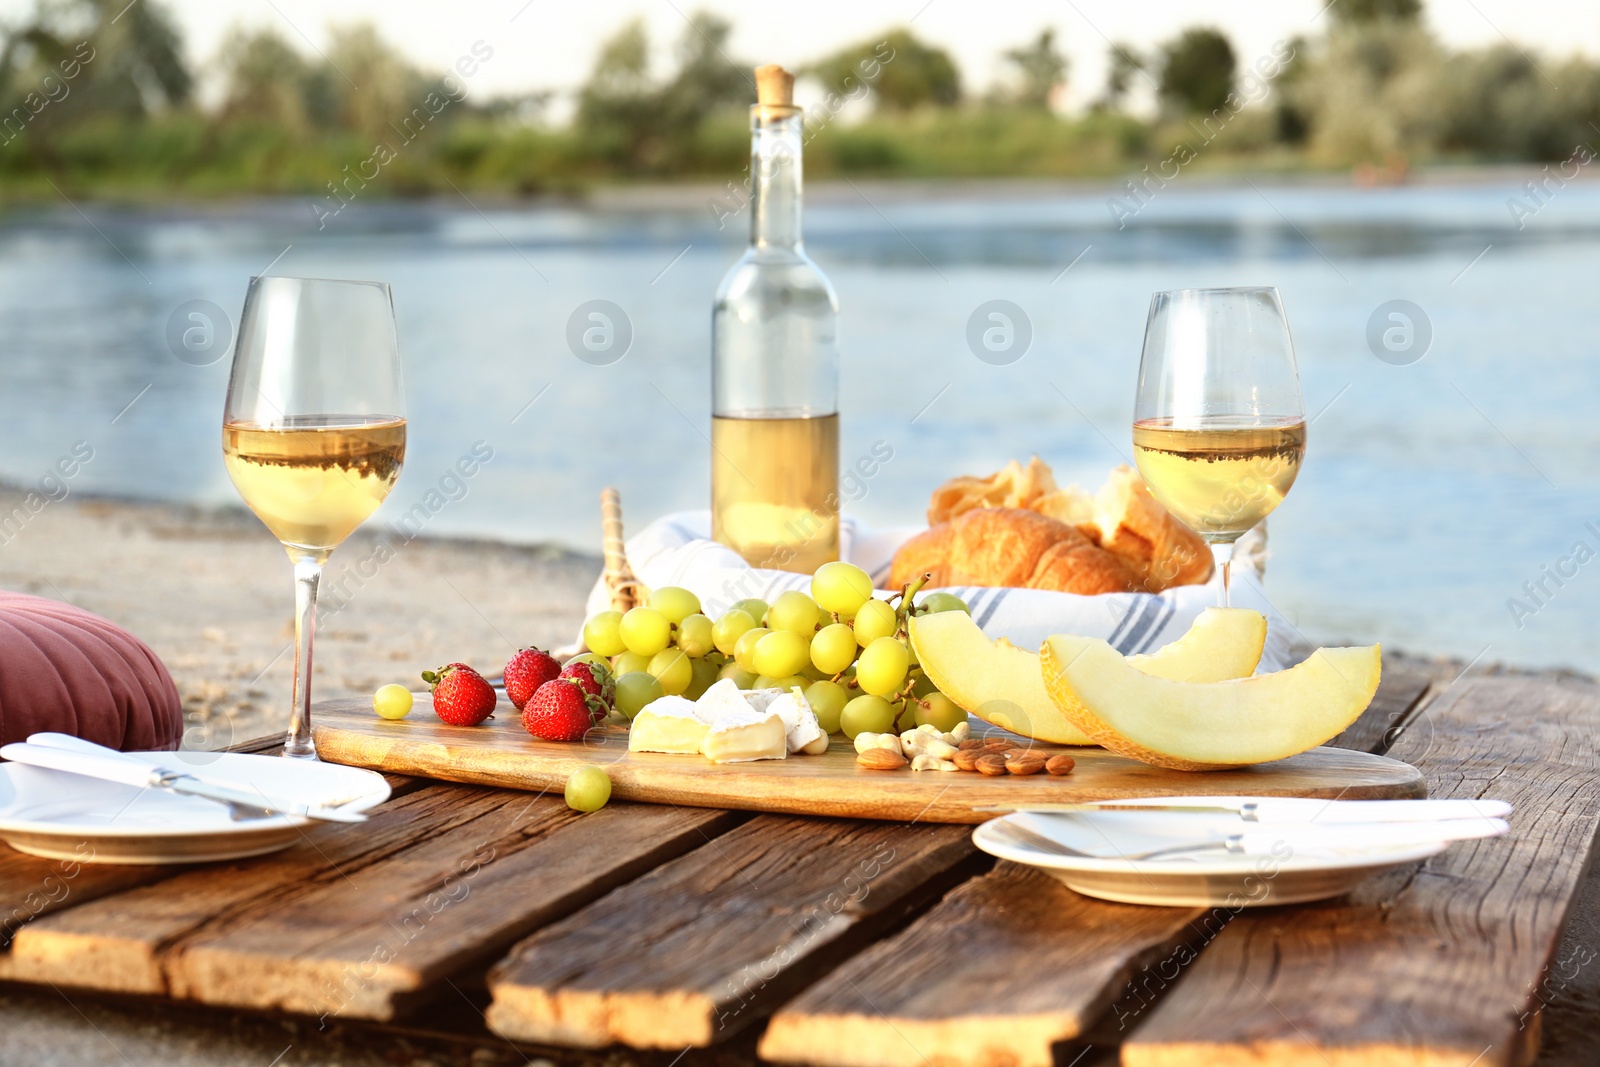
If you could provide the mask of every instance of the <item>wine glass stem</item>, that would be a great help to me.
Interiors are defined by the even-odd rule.
[[[1225,608],[1230,607],[1231,586],[1231,564],[1234,548],[1234,542],[1211,543],[1211,548],[1217,569],[1221,577],[1219,596],[1219,605]]]
[[[314,637],[318,588],[322,570],[321,564],[313,558],[301,558],[294,561],[296,611],[295,616],[296,649],[291,717],[283,752],[285,757],[316,759],[317,753],[312,739],[310,719]]]

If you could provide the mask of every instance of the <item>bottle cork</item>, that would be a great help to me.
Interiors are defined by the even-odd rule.
[[[758,100],[757,107],[762,117],[781,117],[792,114],[797,110],[793,103],[794,75],[777,64],[767,64],[755,69]]]

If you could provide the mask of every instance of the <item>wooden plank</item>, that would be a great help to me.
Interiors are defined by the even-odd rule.
[[[559,789],[575,768],[587,764],[605,766],[617,798],[658,803],[897,821],[978,823],[992,816],[973,809],[986,805],[1089,800],[1200,793],[1377,798],[1423,796],[1422,776],[1409,765],[1369,753],[1324,747],[1267,765],[1199,774],[1152,767],[1094,747],[1034,746],[1043,753],[1069,752],[1078,763],[1071,775],[992,778],[973,773],[867,771],[855,762],[855,753],[841,742],[822,755],[714,766],[699,756],[628,752],[626,726],[614,725],[593,731],[583,745],[540,742],[530,737],[514,714],[501,714],[479,727],[449,727],[431,714],[425,697],[418,697],[418,708],[403,722],[378,720],[361,701],[330,701],[313,712],[316,742],[323,757],[335,762],[410,775],[531,790]]]
[[[704,1047],[728,1037],[877,935],[888,925],[971,869],[977,855],[965,827],[760,816],[705,847],[656,870],[520,944],[489,976],[494,999],[486,1017],[492,1029],[509,1038],[591,1048],[619,1043],[641,1048]]]
[[[1312,1067],[1386,1064],[1504,1067],[1527,1062],[1537,1044],[1538,1013],[1528,1014],[1587,864],[1600,820],[1600,753],[1593,742],[1600,715],[1600,688],[1589,682],[1521,677],[1477,677],[1464,680],[1432,699],[1392,750],[1424,768],[1433,796],[1505,799],[1517,807],[1508,837],[1458,845],[1420,865],[1372,880],[1347,898],[1307,907],[1244,913],[1223,930],[1122,1047],[1126,1067],[1251,1063]]]
[[[859,955],[776,1012],[758,1047],[763,1060],[840,1067],[1047,1067],[1053,1062],[1054,1046],[1083,1036],[1140,966],[1171,958],[1183,944],[1203,934],[1204,909],[1160,908],[1108,903],[1081,896],[1036,869],[1002,861],[987,875],[961,885],[906,930]]]
[[[175,867],[109,865],[84,862],[92,858],[94,848],[85,841],[81,852],[82,860],[63,860],[26,855],[0,843],[0,974],[4,973],[4,952],[23,925],[41,917],[134,887],[161,881],[180,869]]]
[[[185,867],[164,880],[129,889],[109,899],[90,901],[35,921],[18,933],[11,952],[0,959],[0,977],[13,980],[46,982],[127,993],[167,993],[162,957],[165,947],[210,918],[233,908],[247,909],[322,880],[347,875],[430,834],[443,833],[492,809],[496,805],[488,791],[457,787],[437,787],[389,801],[374,811],[368,822],[357,826],[325,825],[308,832],[305,842],[277,854],[224,864]]]
[[[437,785],[384,807],[364,826],[333,829],[305,846],[263,859],[192,871],[163,883],[56,915],[25,928],[0,976],[119,992],[153,993],[217,1004],[386,1020],[456,972],[485,963],[541,923],[559,917],[666,858],[701,844],[737,818],[726,813],[617,805],[586,817],[570,811],[561,800]]]
[[[1435,678],[1435,672],[1424,669],[1411,660],[1385,657],[1380,685],[1372,703],[1356,721],[1338,736],[1329,742],[1329,746],[1384,755],[1410,716],[1419,707]]]
[[[574,813],[557,797],[503,803],[495,811],[455,831],[376,863],[356,881],[330,882],[281,906],[214,925],[185,940],[177,964],[169,969],[173,994],[210,1003],[382,1020],[433,994],[445,977],[488,964],[532,930],[560,918],[669,859],[703,845],[738,820],[733,813],[618,804],[587,816]]]

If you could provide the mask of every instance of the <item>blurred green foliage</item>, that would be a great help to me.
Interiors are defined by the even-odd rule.
[[[948,52],[917,40],[908,29],[893,29],[879,38],[849,46],[803,69],[802,73],[813,75],[825,85],[832,87],[845,86],[857,75],[863,58],[875,55],[885,57],[879,75],[871,81],[868,91],[880,112],[908,112],[925,107],[951,107],[961,102],[962,90],[959,71]]]
[[[1180,114],[1209,114],[1224,107],[1234,88],[1237,64],[1233,48],[1227,38],[1215,28],[1197,27],[1184,30],[1177,38],[1163,46],[1160,68],[1159,92],[1163,105]]]
[[[466,93],[472,70],[493,59],[492,47],[452,71],[421,70],[366,24],[335,28],[322,55],[270,29],[233,30],[204,71],[218,88],[200,105],[178,25],[158,0],[48,0],[21,21],[0,28],[0,192],[9,200],[85,195],[133,199],[291,194],[327,199],[371,186],[374,195],[480,192],[509,196],[572,192],[599,181],[736,177],[748,165],[748,106],[755,94],[748,59],[730,55],[731,25],[716,14],[695,13],[661,63],[641,21],[623,25],[601,48],[586,82],[557,113],[551,91],[484,99]],[[1187,28],[1147,56],[1113,44],[1106,83],[1085,113],[1066,117],[1051,107],[1071,74],[1060,42],[1050,28],[1002,53],[1000,86],[979,96],[966,91],[951,55],[901,27],[823,57],[802,70],[825,99],[808,112],[810,174],[939,177],[1116,175],[1169,159],[1178,145],[1195,151],[1197,167],[1292,169],[1466,161],[1556,161],[1600,140],[1600,66],[1578,58],[1558,61],[1508,45],[1461,52],[1448,50],[1425,29],[1419,0],[1342,0],[1316,37],[1280,43],[1272,57],[1244,57],[1215,29]],[[1160,109],[1153,118],[1128,112],[1153,94]],[[393,150],[379,168],[372,163],[378,145]],[[365,165],[375,171],[357,182],[349,177]]]

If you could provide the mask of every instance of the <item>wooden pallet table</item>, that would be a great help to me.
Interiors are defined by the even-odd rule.
[[[1600,685],[1568,676],[1474,676],[1403,660],[1389,663],[1378,701],[1335,745],[1399,758],[1421,769],[1432,796],[1507,798],[1517,806],[1508,837],[1464,844],[1330,902],[1253,911],[1153,908],[1091,901],[1026,868],[990,861],[971,846],[968,827],[921,820],[869,821],[618,801],[592,816],[569,812],[558,796],[394,775],[395,795],[365,826],[324,826],[279,855],[196,868],[134,868],[59,863],[0,850],[1,977],[19,997],[35,987],[76,1004],[140,1002],[150,1017],[189,1027],[196,1006],[288,1013],[327,1025],[370,1021],[374,1042],[396,1033],[580,1059],[582,1050],[626,1045],[653,1063],[753,1060],[854,1067],[1044,1067],[1054,1063],[1518,1066],[1536,1057],[1544,1016],[1564,1011],[1562,990],[1597,953],[1557,952],[1591,860],[1600,813]],[[1600,1060],[1600,1018],[1574,1060]]]

